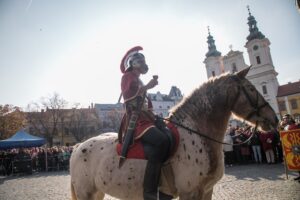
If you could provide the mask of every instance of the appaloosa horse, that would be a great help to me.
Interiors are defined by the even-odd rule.
[[[212,138],[219,141],[223,141],[225,131],[231,114],[240,119],[244,119],[250,124],[254,125],[256,123],[264,130],[269,130],[276,127],[278,121],[274,112],[270,106],[249,81],[245,77],[249,70],[248,68],[235,74],[226,74],[219,77],[213,78],[192,92],[189,96],[184,99],[174,108],[170,111],[170,119],[187,127]],[[120,170],[118,167],[118,156],[116,152],[117,137],[117,133],[105,133],[77,145],[74,149],[70,162],[71,186],[72,198],[80,200],[103,200],[105,193],[117,198],[127,200],[141,200],[143,192],[143,180],[145,167],[147,161],[138,159],[128,159]],[[205,200],[212,199],[213,187],[223,175],[224,171],[224,165],[222,148],[222,144],[216,142],[192,133],[183,127],[178,127],[180,138],[180,143],[177,151],[170,159],[171,167],[174,173],[173,185],[180,200]]]

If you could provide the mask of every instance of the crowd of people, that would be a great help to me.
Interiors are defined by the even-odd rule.
[[[21,148],[12,149],[8,150],[0,151],[0,175],[6,176],[15,173],[29,173],[41,171],[65,170],[69,170],[69,161],[72,151],[72,147],[62,146],[56,146],[49,148],[43,147]]]
[[[283,116],[283,118],[278,129],[271,132],[258,131],[258,130],[253,133],[253,129],[246,126],[242,127],[237,126],[235,127],[229,126],[225,134],[224,141],[223,149],[226,167],[237,165],[252,163],[263,164],[261,163],[274,164],[283,162],[283,156],[282,145],[280,139],[279,131],[286,130],[300,129],[300,122],[296,123],[294,119],[288,114]],[[21,148],[20,149],[0,150],[0,175],[6,176],[14,173],[18,173],[22,172],[29,173],[41,171],[68,170],[69,168],[69,161],[73,148],[65,146],[55,146],[50,148],[43,147]],[[300,171],[299,176],[294,179],[300,181]]]
[[[280,138],[279,131],[287,130],[300,129],[300,122],[296,123],[294,119],[288,114],[283,116],[283,117],[278,130],[267,132],[250,129],[249,127],[235,127],[229,126],[225,134],[224,140],[224,144],[223,148],[225,160],[225,167],[236,165],[251,163],[255,163],[259,164],[264,163],[270,164],[281,163],[283,162],[283,155],[282,146]],[[294,179],[300,181],[300,171],[299,176]]]
[[[224,142],[235,145],[224,145],[225,161],[226,166],[231,166],[234,164],[245,164],[253,162],[260,164],[265,162],[269,164],[272,164],[283,161],[282,147],[280,141],[279,134],[277,131],[269,132],[259,131],[255,131],[252,136],[252,130],[247,127],[232,127],[230,126],[226,132]]]

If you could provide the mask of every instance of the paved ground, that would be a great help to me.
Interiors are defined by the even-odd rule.
[[[287,181],[285,178],[284,168],[282,164],[270,165],[252,165],[235,166],[227,168],[224,176],[221,180],[215,187],[213,196],[213,200],[247,200],[269,200],[300,200],[300,183],[292,179],[297,175],[291,172],[289,174],[289,178]],[[0,200],[65,200],[70,199],[70,190],[69,185],[70,177],[67,172],[49,172],[47,173],[42,173],[26,176],[15,176],[4,178],[0,178]],[[106,197],[105,200],[115,200],[113,197]]]

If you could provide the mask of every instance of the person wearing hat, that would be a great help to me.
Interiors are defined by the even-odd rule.
[[[147,90],[154,88],[158,83],[158,76],[154,76],[145,86],[139,77],[148,72],[148,65],[146,64],[144,55],[140,53],[143,48],[138,46],[129,50],[122,59],[120,68],[123,75],[121,81],[121,89],[124,101],[126,111],[122,121],[119,133],[119,142],[122,143],[122,149],[120,159],[119,167],[121,167],[126,158],[129,146],[137,140],[141,140],[143,145],[146,157],[148,161],[145,172],[143,187],[144,187],[143,194],[145,200],[154,200],[158,199],[163,200],[171,200],[173,197],[161,192],[158,193],[158,187],[161,169],[163,162],[166,161],[170,144],[168,136],[156,127],[154,123],[155,116],[152,111],[152,104],[150,98],[147,97]]]
[[[297,129],[298,127],[296,124],[295,120],[292,118],[290,114],[286,114],[283,116],[282,125],[283,127],[284,125],[284,130],[290,130]]]

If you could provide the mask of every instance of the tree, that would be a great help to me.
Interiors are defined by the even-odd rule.
[[[77,108],[73,108],[70,116],[69,116],[66,124],[70,131],[78,142],[83,141],[83,140],[95,135],[99,132],[100,128],[100,121],[95,109],[93,108],[84,109],[84,108],[79,109]]]
[[[118,131],[119,128],[121,123],[122,118],[124,114],[122,110],[112,109],[114,110],[109,111],[107,115],[108,118],[111,123],[111,127],[114,131]]]
[[[67,105],[67,101],[60,97],[59,94],[55,93],[52,96],[48,97],[42,97],[40,102],[38,103],[33,103],[29,105],[28,106],[27,120],[37,133],[41,135],[44,135],[49,143],[50,146],[54,145],[53,144],[53,137],[58,135],[59,126],[60,120],[61,122],[64,117],[65,119],[63,110]]]
[[[25,116],[20,107],[15,106],[7,104],[5,105],[0,105],[0,139],[5,139],[10,137],[14,134],[19,130],[24,127],[25,121],[26,121]]]

